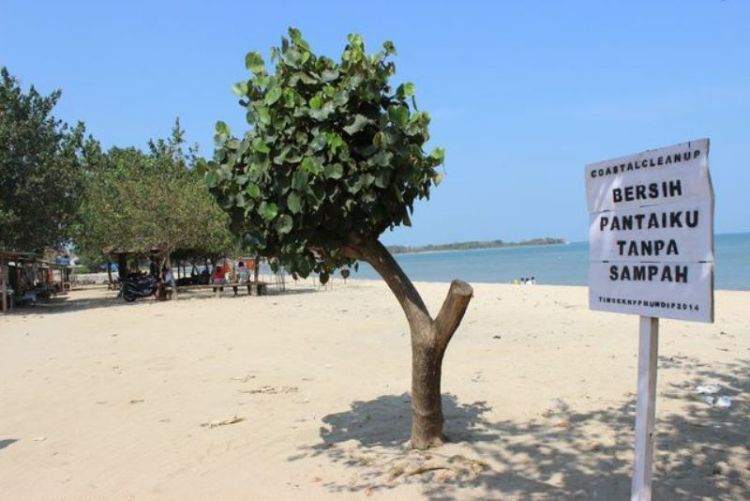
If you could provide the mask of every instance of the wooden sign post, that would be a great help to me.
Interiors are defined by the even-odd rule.
[[[709,139],[704,139],[587,165],[585,171],[589,219],[589,309],[640,315],[634,470],[631,499],[641,501],[650,500],[652,483],[658,342],[658,321],[660,317],[692,321],[713,322],[713,220],[714,200],[708,167]]]

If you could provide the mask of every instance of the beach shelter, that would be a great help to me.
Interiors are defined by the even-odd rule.
[[[37,257],[34,253],[11,250],[4,250],[0,249],[0,311],[5,313],[11,310],[14,305],[14,300],[20,280],[21,267],[23,263],[28,263],[37,261]],[[11,286],[16,283],[15,287]]]

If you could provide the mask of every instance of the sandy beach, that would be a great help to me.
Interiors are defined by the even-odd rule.
[[[406,321],[395,299],[381,281],[337,280],[328,290],[292,285],[286,293],[257,297],[185,297],[173,302],[140,301],[127,305],[105,290],[76,291],[52,307],[29,309],[0,319],[0,499],[387,499],[625,499],[629,496],[637,354],[637,317],[588,311],[586,288],[475,284],[475,297],[447,352],[442,376],[448,445],[425,453],[404,449],[409,433],[410,349]],[[750,489],[750,292],[717,291],[715,324],[661,321],[654,499],[748,499]],[[696,385],[715,382],[732,403],[730,408],[713,407],[696,394]],[[442,301],[448,284],[420,283],[418,287],[433,313]]]

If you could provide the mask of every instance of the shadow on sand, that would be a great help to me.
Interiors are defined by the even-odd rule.
[[[18,441],[18,439],[0,439],[0,450],[1,450],[9,446]]]
[[[303,449],[292,461],[308,457],[322,456],[351,468],[352,476],[323,484],[333,492],[388,490],[401,484],[418,482],[423,493],[430,499],[496,498],[545,499],[628,499],[633,448],[634,395],[626,395],[621,405],[590,412],[577,412],[560,400],[541,418],[530,422],[494,421],[487,417],[491,410],[483,401],[463,405],[452,395],[444,395],[445,430],[452,444],[427,453],[408,450],[404,445],[410,434],[410,403],[408,395],[383,395],[373,400],[353,402],[349,410],[323,416],[319,443]],[[680,399],[684,404],[680,413],[666,414],[657,411],[654,499],[746,499],[750,490],[750,414],[747,396],[750,392],[750,360],[723,365],[720,371],[712,370],[694,359],[674,357],[659,360],[663,369],[685,372],[692,378],[661,392],[658,399]],[[723,394],[734,398],[734,405],[728,409],[713,408],[695,394],[695,385],[708,381],[721,384]]]
[[[101,308],[109,308],[132,307],[145,304],[162,303],[153,297],[140,298],[131,303],[126,302],[121,298],[117,298],[118,292],[100,289],[103,294],[95,297],[83,296],[74,291],[66,295],[58,295],[48,300],[40,301],[31,305],[18,306],[9,314],[54,314]],[[180,292],[178,301],[189,300],[204,300],[213,299],[217,296],[209,289],[197,291],[186,291]],[[277,288],[269,288],[265,296],[295,295],[319,292],[314,288],[289,288],[283,291]],[[249,296],[243,289],[236,297],[230,287],[226,288],[219,298],[227,300],[248,299],[253,300],[256,296]]]

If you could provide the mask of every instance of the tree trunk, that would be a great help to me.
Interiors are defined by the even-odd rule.
[[[118,262],[118,274],[121,282],[124,283],[127,277],[128,272],[127,261],[127,254],[123,253],[117,254]]]
[[[2,304],[2,312],[5,314],[8,308],[7,299],[7,273],[4,259],[0,259],[0,293],[1,297],[0,300]]]
[[[412,334],[412,427],[411,438],[412,446],[418,449],[424,449],[441,445],[444,439],[443,432],[443,425],[444,421],[442,411],[441,384],[442,355],[430,344],[423,345],[414,343],[414,334]]]
[[[107,262],[107,270],[108,276],[109,288],[112,289],[113,287],[113,282],[111,268],[111,263],[110,259],[107,259],[106,264]]]
[[[440,445],[444,442],[441,390],[441,374],[443,357],[448,344],[461,321],[473,294],[473,290],[468,283],[458,280],[452,282],[447,296],[437,317],[433,320],[418,291],[389,252],[377,239],[369,240],[353,237],[349,245],[344,250],[345,255],[366,261],[380,274],[396,297],[401,305],[410,327],[412,354],[412,423],[411,446],[417,449],[426,449]]]

